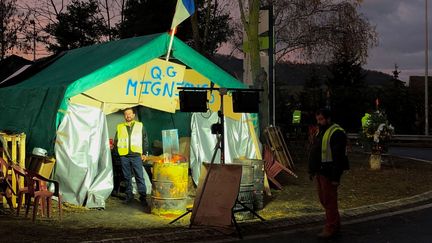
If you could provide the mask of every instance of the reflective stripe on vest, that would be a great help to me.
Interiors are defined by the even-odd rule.
[[[292,119],[292,123],[295,124],[299,124],[301,120],[301,111],[299,110],[294,110]]]
[[[126,123],[122,123],[117,125],[117,137],[118,141],[117,144],[118,152],[120,156],[127,155],[129,152],[129,138],[127,130]],[[142,134],[143,124],[140,122],[135,121],[131,134],[131,151],[133,152],[142,154]]]
[[[338,130],[344,131],[343,127],[342,129],[338,124],[334,124],[331,126],[326,130],[322,139],[321,162],[329,162],[333,161],[330,143],[330,139],[334,132]]]

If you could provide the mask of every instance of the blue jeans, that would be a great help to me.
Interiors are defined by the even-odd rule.
[[[126,199],[130,199],[133,198],[132,185],[132,169],[135,176],[135,180],[137,185],[138,191],[140,195],[140,199],[145,198],[146,196],[146,188],[143,176],[143,167],[141,157],[137,156],[128,157],[126,156],[120,156],[121,163],[122,167],[122,171],[126,182]]]

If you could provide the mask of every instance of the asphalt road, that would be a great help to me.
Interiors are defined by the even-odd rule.
[[[424,148],[404,147],[390,147],[388,153],[391,155],[403,157],[412,158],[429,161],[432,163],[432,148]]]
[[[345,222],[343,224],[341,233],[333,239],[327,240],[320,240],[315,235],[322,229],[317,227],[295,230],[288,232],[273,232],[266,235],[254,236],[245,236],[245,239],[237,242],[248,242],[252,243],[265,242],[294,242],[341,242],[346,243],[365,242],[405,243],[409,242],[416,243],[427,243],[432,242],[432,204],[428,204],[419,207],[398,212],[389,213],[351,221]]]
[[[432,242],[432,204],[428,204],[411,209],[407,209],[402,211],[373,216],[366,218],[343,222],[343,227],[341,233],[335,238],[328,240],[317,239],[316,235],[321,229],[321,227],[315,227],[293,230],[285,232],[270,232],[264,235],[246,236],[244,240],[239,240],[235,242],[285,242],[350,242],[348,243],[360,242],[407,243],[405,242],[420,243],[427,243]],[[416,159],[432,163],[432,148],[393,147],[389,149],[389,154],[396,156]]]

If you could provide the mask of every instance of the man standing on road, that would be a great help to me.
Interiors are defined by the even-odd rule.
[[[318,235],[319,238],[331,238],[340,231],[340,217],[338,209],[337,195],[337,191],[343,171],[349,169],[349,164],[346,152],[347,137],[344,131],[339,125],[332,123],[330,110],[323,109],[316,112],[316,118],[319,128],[312,143],[309,159],[309,172],[311,180],[315,177],[317,184],[319,198],[322,205],[325,210],[326,220],[324,228]]]
[[[132,190],[132,170],[134,174],[141,203],[144,207],[148,207],[146,200],[146,188],[143,176],[143,166],[142,161],[146,159],[145,152],[148,152],[148,144],[147,135],[144,127],[142,123],[134,120],[135,116],[135,111],[131,108],[124,109],[124,116],[125,122],[117,125],[116,142],[115,142],[121,162],[123,175],[126,182],[126,195],[125,204],[131,203],[134,198]]]

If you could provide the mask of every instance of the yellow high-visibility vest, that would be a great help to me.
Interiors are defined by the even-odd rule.
[[[292,124],[299,124],[301,121],[301,111],[299,110],[294,110],[292,120]]]
[[[369,113],[365,113],[363,117],[361,119],[362,126],[363,130],[367,125],[369,125],[370,120],[369,122],[369,120],[371,116]]]
[[[118,138],[117,144],[118,152],[120,156],[127,155],[129,152],[129,138],[127,128],[127,123],[122,123],[117,125],[117,140]],[[142,154],[142,145],[143,147],[142,141],[142,137],[143,125],[141,122],[135,121],[131,132],[131,145],[130,147],[132,152]]]
[[[338,130],[343,131],[344,133],[344,129],[342,128],[337,124],[333,124],[326,130],[322,139],[322,140],[321,161],[324,163],[333,161],[330,143],[330,139],[334,132]]]

